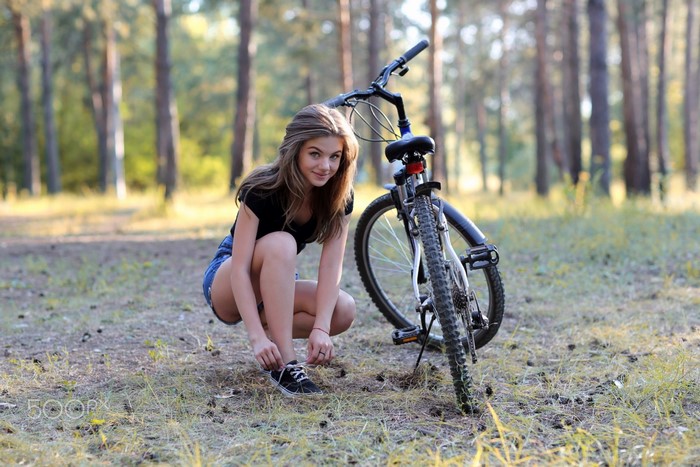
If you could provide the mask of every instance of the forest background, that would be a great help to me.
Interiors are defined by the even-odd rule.
[[[404,92],[416,133],[429,133],[439,143],[434,172],[451,192],[472,188],[500,192],[534,189],[545,197],[553,184],[592,183],[604,194],[663,195],[671,173],[680,175],[682,189],[695,190],[697,184],[700,74],[698,4],[695,0],[610,1],[544,0],[455,1],[343,0],[241,0],[120,0],[4,0],[0,13],[0,184],[4,200],[19,194],[110,191],[123,198],[130,191],[163,187],[167,199],[179,188],[235,187],[237,179],[253,166],[273,159],[286,122],[302,105],[327,99],[345,91],[366,86],[386,63],[426,36],[432,47],[412,63],[412,71],[391,88]],[[364,148],[359,182],[386,182],[380,149],[368,145]]]

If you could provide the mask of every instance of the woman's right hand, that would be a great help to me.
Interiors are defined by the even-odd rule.
[[[285,363],[283,360],[278,348],[275,343],[270,340],[266,335],[257,339],[252,339],[251,342],[256,360],[265,369],[270,371],[274,370],[278,370],[284,367]]]

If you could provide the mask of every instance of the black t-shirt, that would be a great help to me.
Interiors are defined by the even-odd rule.
[[[315,214],[305,224],[298,224],[293,221],[288,225],[285,226],[284,210],[278,193],[263,192],[257,191],[250,191],[247,195],[243,193],[239,196],[239,200],[242,204],[245,199],[245,206],[249,208],[258,218],[259,222],[256,239],[259,239],[272,232],[283,231],[290,233],[295,239],[297,244],[297,253],[301,252],[308,243],[314,241],[313,235],[316,228],[317,222]],[[354,202],[354,193],[345,209],[345,215],[352,213]],[[231,228],[231,235],[234,236],[235,222]]]

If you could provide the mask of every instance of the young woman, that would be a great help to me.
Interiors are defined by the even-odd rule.
[[[351,325],[355,316],[355,302],[351,296],[339,288],[349,220],[353,207],[352,183],[356,169],[358,143],[347,120],[340,112],[322,105],[310,105],[298,112],[289,124],[275,161],[252,171],[243,181],[238,190],[239,211],[230,233],[220,245],[204,276],[203,286],[205,298],[219,320],[227,324],[244,323],[255,358],[282,392],[288,395],[321,393],[320,389],[308,378],[302,364],[298,362],[293,343],[293,338],[308,338],[306,363],[318,365],[330,362],[336,353],[330,336],[345,332]],[[300,280],[296,277],[296,257],[311,240],[323,244],[317,280]]]

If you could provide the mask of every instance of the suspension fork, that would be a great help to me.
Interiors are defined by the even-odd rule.
[[[438,232],[443,246],[451,263],[450,273],[456,281],[461,282],[465,294],[469,287],[469,283],[465,268],[462,265],[461,259],[454,249],[451,243],[449,233],[448,223],[443,211],[443,203],[439,197],[433,205],[436,216]]]

